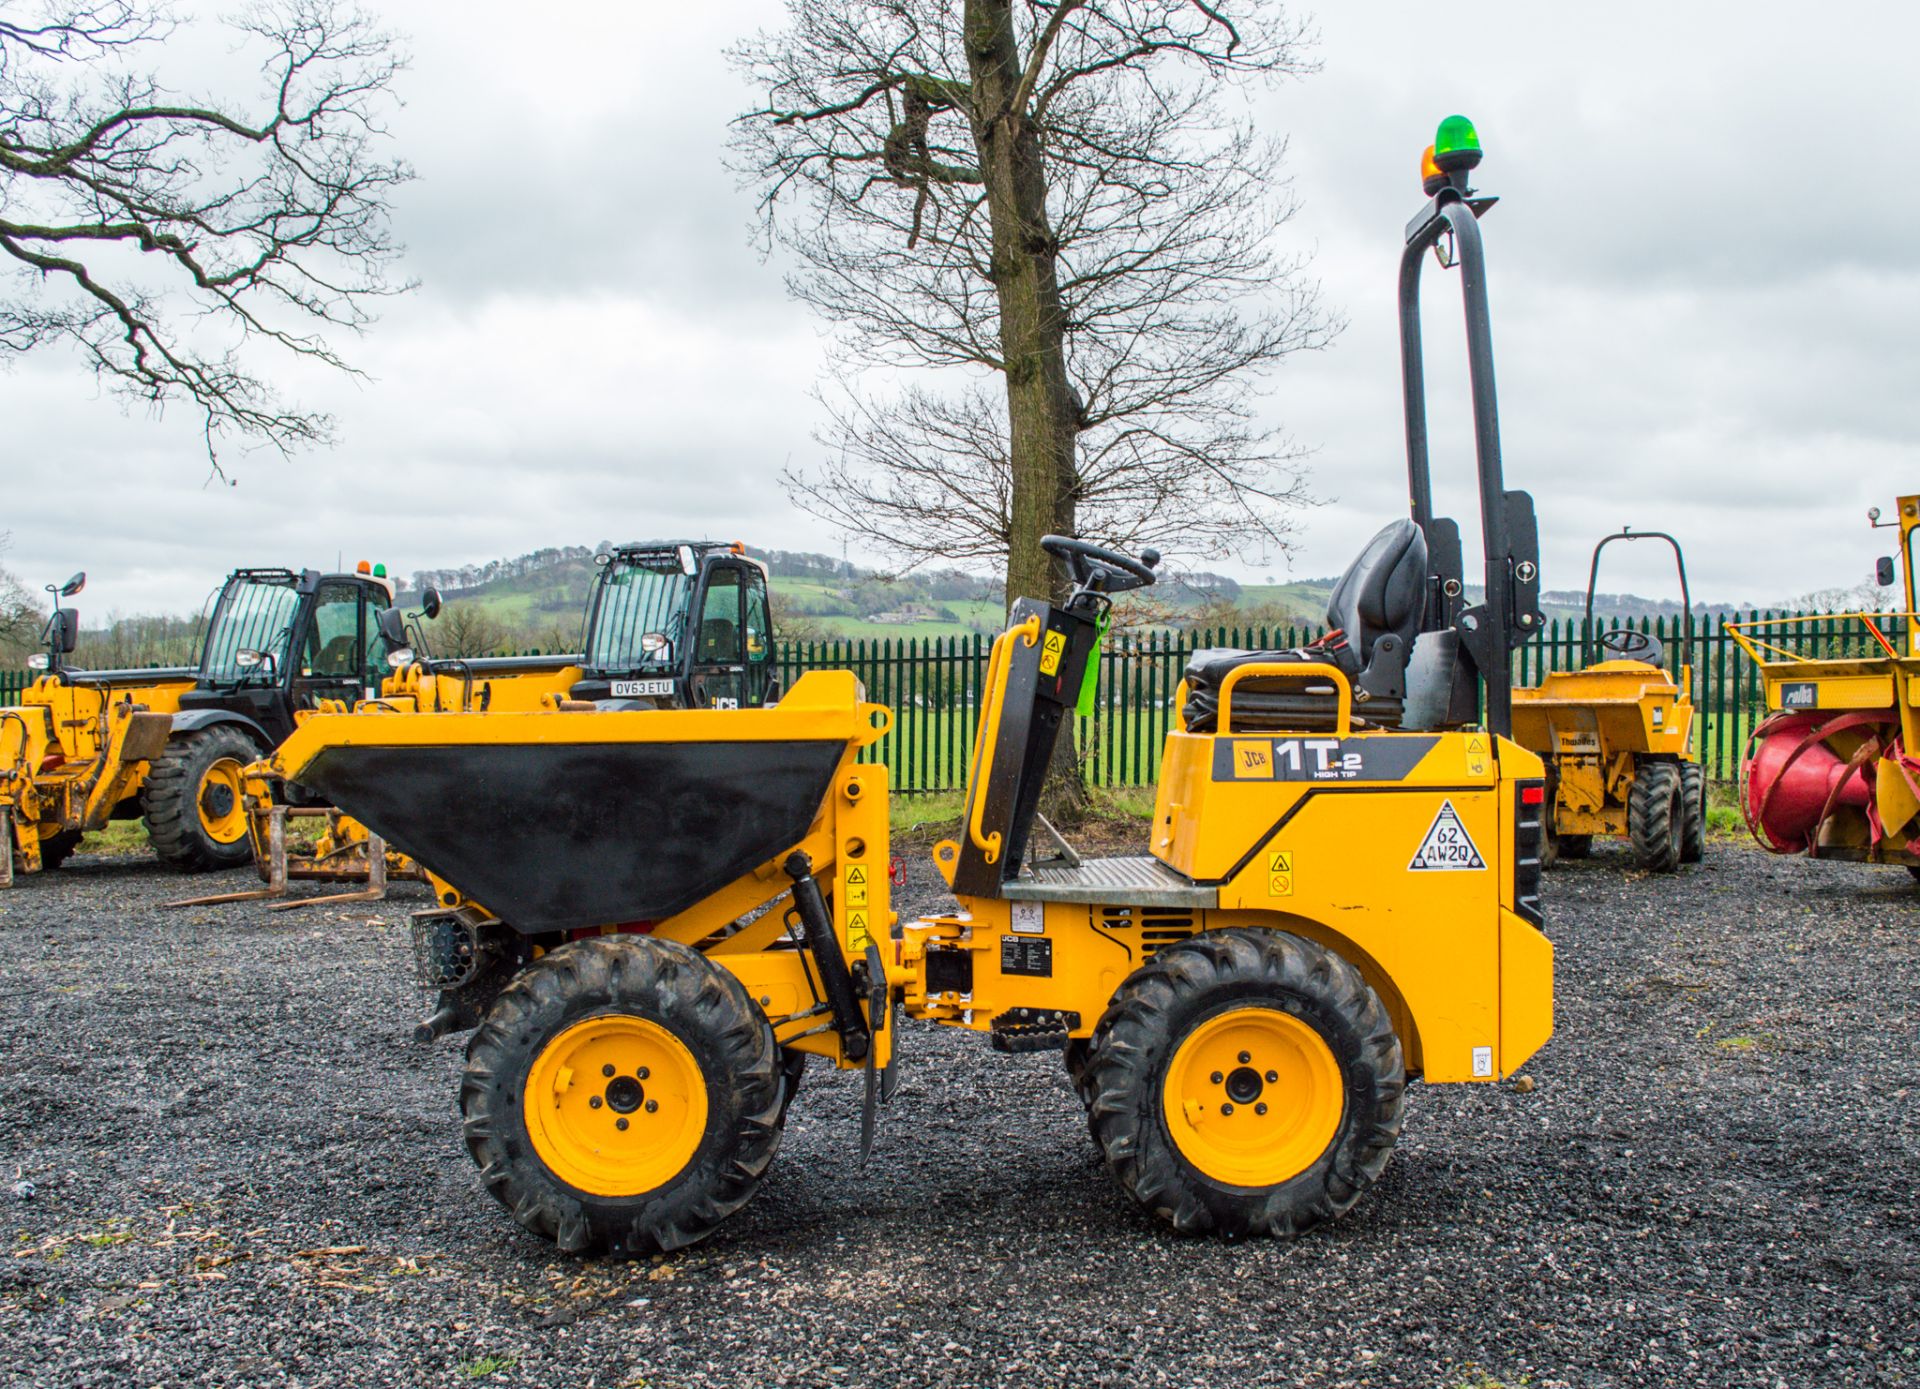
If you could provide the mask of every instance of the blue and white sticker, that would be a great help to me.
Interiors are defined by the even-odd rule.
[[[1485,871],[1486,864],[1451,802],[1447,800],[1443,804],[1409,864],[1409,871]]]

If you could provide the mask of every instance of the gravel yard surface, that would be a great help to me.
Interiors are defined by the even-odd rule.
[[[247,886],[245,873],[183,881],[142,859],[81,858],[0,898],[0,1382],[41,1385],[284,1384],[414,1385],[1051,1385],[1780,1386],[1920,1385],[1920,1245],[1913,1180],[1920,1169],[1920,892],[1905,872],[1803,863],[1717,842],[1702,867],[1655,879],[1605,851],[1549,875],[1550,930],[1559,950],[1558,1034],[1517,1086],[1412,1088],[1401,1147],[1382,1181],[1343,1222],[1299,1241],[1231,1245],[1174,1236],[1127,1203],[1101,1167],[1057,1054],[1005,1058],[974,1037],[908,1023],[903,1082],[864,1173],[856,1160],[861,1078],[810,1069],[779,1156],[754,1203],[706,1243],[661,1261],[573,1261],[523,1233],[477,1184],[454,1111],[462,1038],[417,1047],[405,918],[420,896],[277,915],[255,904],[164,912],[169,896]],[[934,879],[915,853],[903,911],[935,905]]]

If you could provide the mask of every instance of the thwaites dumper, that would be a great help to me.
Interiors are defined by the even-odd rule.
[[[1895,519],[1883,522],[1876,507],[1869,521],[1899,535],[1899,555],[1878,560],[1876,578],[1881,587],[1904,586],[1905,612],[1879,614],[1860,612],[1727,623],[1727,629],[1760,670],[1767,713],[1748,738],[1740,796],[1747,823],[1759,842],[1774,852],[1848,861],[1901,864],[1920,879],[1920,616],[1916,574],[1920,565],[1920,495],[1897,498]]]
[[[1034,854],[1036,808],[1055,741],[1087,688],[1111,595],[1153,582],[1152,560],[1049,536],[1073,583],[1065,603],[1018,600],[990,656],[960,837],[934,849],[955,909],[903,922],[890,902],[887,766],[857,760],[891,722],[846,672],[809,672],[774,706],[741,710],[315,715],[274,756],[284,774],[316,788],[427,866],[440,902],[413,921],[418,964],[440,1002],[423,1035],[473,1026],[461,1090],[465,1137],[485,1183],[522,1224],[572,1250],[668,1250],[700,1238],[748,1200],[773,1157],[808,1056],[867,1071],[868,1118],[890,1087],[899,1039],[893,1010],[981,1033],[1002,1051],[1065,1050],[1096,1141],[1124,1189],[1180,1230],[1296,1233],[1340,1214],[1379,1175],[1399,1135],[1407,1079],[1490,1084],[1522,1064],[1550,1036],[1552,949],[1538,928],[1543,765],[1508,738],[1510,654],[1538,620],[1530,501],[1502,488],[1481,240],[1465,177],[1480,155],[1469,125],[1454,118],[1429,156],[1435,196],[1409,230],[1401,283],[1413,514],[1380,532],[1333,592],[1334,638],[1308,650],[1203,653],[1190,669],[1140,853],[1108,860]],[[1487,579],[1485,602],[1464,606],[1457,526],[1431,513],[1418,336],[1417,278],[1428,247],[1444,241],[1464,271]]]
[[[331,700],[348,707],[370,696],[387,671],[378,615],[392,603],[391,583],[365,565],[354,575],[241,568],[227,577],[214,607],[197,667],[86,672],[66,666],[78,636],[77,614],[57,607],[48,627],[49,650],[34,662],[43,671],[15,707],[0,709],[0,876],[57,866],[91,832],[116,819],[143,817],[153,849],[162,861],[183,871],[231,867],[250,858],[242,770],[293,731],[295,712]],[[85,576],[76,576],[66,591],[77,591]]]
[[[1705,776],[1696,754],[1690,595],[1680,545],[1665,532],[1636,532],[1629,528],[1602,538],[1593,553],[1585,610],[1586,647],[1581,670],[1545,673],[1539,686],[1514,690],[1514,738],[1547,763],[1549,795],[1549,856],[1586,857],[1595,835],[1627,837],[1641,865],[1664,873],[1703,857],[1706,827]],[[1624,628],[1594,633],[1593,605],[1601,554],[1610,543],[1648,539],[1663,541],[1672,548],[1679,574],[1683,614],[1677,678],[1668,672],[1666,647],[1652,634]]]
[[[528,657],[431,658],[418,616],[432,620],[441,610],[440,594],[430,588],[412,622],[395,607],[382,612],[380,626],[391,671],[381,686],[380,707],[399,712],[505,712],[584,707],[620,711],[757,706],[777,696],[766,569],[741,543],[666,540],[633,542],[600,552],[586,605],[584,653]],[[346,899],[285,896],[292,880],[368,884],[353,899],[379,899],[388,880],[419,877],[418,867],[351,817],[296,787],[290,793],[270,762],[248,767],[245,798],[255,863],[266,889],[185,899],[177,907],[282,897],[285,910]],[[294,847],[289,822],[320,821],[319,833],[303,848]]]

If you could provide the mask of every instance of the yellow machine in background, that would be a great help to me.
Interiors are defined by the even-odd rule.
[[[1112,596],[1153,583],[1155,561],[1057,535],[1042,542],[1072,581],[1063,604],[1020,599],[990,654],[960,835],[934,849],[955,906],[902,922],[889,898],[888,768],[858,759],[892,721],[847,672],[810,672],[771,707],[667,710],[629,718],[594,705],[520,713],[322,713],[309,718],[270,760],[277,775],[323,795],[425,867],[438,902],[413,918],[416,966],[438,1001],[420,1036],[472,1028],[460,1097],[465,1138],[487,1188],[528,1228],[570,1250],[663,1251],[696,1241],[748,1201],[771,1161],[808,1055],[867,1072],[863,1155],[899,1050],[893,1010],[984,1034],[1000,1051],[1064,1050],[1106,1162],[1126,1192],[1179,1230],[1296,1234],[1340,1215],[1378,1178],[1399,1136],[1407,1080],[1488,1084],[1514,1072],[1552,1033],[1552,948],[1539,928],[1543,765],[1509,738],[1511,654],[1539,624],[1531,499],[1502,486],[1482,245],[1466,174],[1480,159],[1472,126],[1453,117],[1427,156],[1434,197],[1408,231],[1401,282],[1413,516],[1382,529],[1334,588],[1328,640],[1298,651],[1202,651],[1189,666],[1141,852],[1103,860],[1033,852],[1040,796],[1058,736],[1089,694]],[[1432,514],[1417,331],[1419,270],[1443,237],[1463,266],[1487,583],[1484,602],[1465,606],[1455,523]]]
[[[1766,714],[1748,739],[1741,792],[1743,812],[1756,839],[1775,853],[1805,853],[1811,857],[1903,865],[1920,878],[1920,616],[1916,572],[1920,564],[1920,495],[1897,498],[1895,519],[1883,522],[1878,507],[1868,513],[1872,525],[1897,531],[1900,555],[1880,558],[1875,569],[1878,586],[1903,588],[1905,611],[1881,614],[1861,612],[1728,623],[1726,628],[1761,671]]]
[[[1664,873],[1703,857],[1706,830],[1705,775],[1697,756],[1690,594],[1680,545],[1670,534],[1625,529],[1601,539],[1594,549],[1586,598],[1584,662],[1580,670],[1546,673],[1539,686],[1514,690],[1514,737],[1546,761],[1550,789],[1549,844],[1560,857],[1586,857],[1595,835],[1628,838],[1641,866]],[[1678,679],[1668,673],[1666,651],[1658,638],[1625,627],[1595,634],[1593,608],[1601,554],[1614,541],[1660,540],[1672,547],[1679,575],[1682,608]]]
[[[91,833],[114,819],[143,818],[153,852],[164,864],[186,871],[238,866],[249,858],[242,770],[291,731],[296,712],[329,701],[346,706],[368,697],[386,670],[378,637],[378,615],[391,604],[392,590],[382,571],[364,562],[354,575],[263,568],[234,570],[221,587],[196,666],[159,669],[86,671],[67,665],[78,640],[78,615],[58,603],[84,586],[83,573],[55,589],[46,649],[28,662],[42,672],[16,706],[0,709],[0,883],[57,866]]]

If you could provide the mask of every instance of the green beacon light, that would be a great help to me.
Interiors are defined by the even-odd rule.
[[[1448,173],[1469,170],[1477,166],[1483,154],[1479,137],[1473,124],[1468,118],[1456,114],[1445,118],[1438,126],[1433,147],[1433,160],[1439,169]]]
[[[373,577],[383,579],[387,577],[387,569],[384,563],[375,563],[373,570]]]

